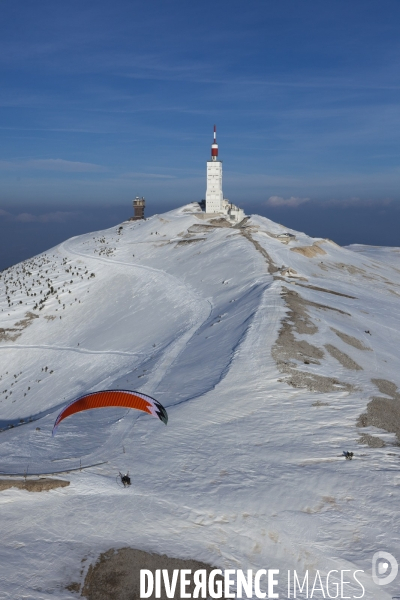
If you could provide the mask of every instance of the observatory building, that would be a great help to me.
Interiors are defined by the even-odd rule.
[[[222,182],[222,163],[218,158],[218,146],[216,138],[216,127],[214,124],[214,135],[213,142],[211,146],[211,160],[207,161],[207,185],[205,201],[205,209],[206,213],[213,213],[225,215],[232,221],[238,222],[242,220],[245,215],[243,210],[231,203],[223,197]]]
[[[145,218],[144,216],[145,206],[145,198],[143,197],[139,198],[137,195],[136,197],[133,201],[134,215],[130,220],[141,220]]]

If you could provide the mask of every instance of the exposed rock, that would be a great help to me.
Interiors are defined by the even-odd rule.
[[[319,247],[318,243],[317,242],[310,246],[300,246],[292,248],[290,250],[298,253],[309,258],[311,258],[315,257],[319,255],[324,255],[327,253],[323,249]]]
[[[41,478],[34,480],[27,479],[22,480],[8,479],[0,479],[0,492],[12,488],[16,488],[24,490],[31,492],[37,492],[48,491],[56,488],[69,486],[70,482],[66,480],[55,479],[49,478]]]
[[[332,357],[339,361],[342,366],[348,369],[353,370],[363,370],[361,366],[360,366],[350,357],[331,344],[325,344],[326,349]]]
[[[347,334],[336,329],[331,327],[331,329],[342,341],[351,346],[359,350],[368,351],[372,351],[372,349],[364,345],[361,341],[354,337]]]
[[[188,559],[171,558],[166,555],[159,555],[131,548],[124,548],[117,550],[112,549],[100,555],[96,564],[89,567],[82,590],[82,596],[90,600],[140,600],[140,569],[148,569],[154,573],[156,569],[167,570],[171,582],[173,569],[190,569],[192,572],[199,569],[205,569],[208,573],[214,568],[206,563]],[[180,599],[180,586],[178,581],[173,598]],[[159,599],[167,600],[163,583]],[[187,592],[193,595],[194,585],[187,585]],[[155,599],[154,592],[149,599]]]
[[[374,426],[391,433],[395,433],[400,443],[400,394],[397,390],[396,384],[387,380],[381,379],[372,379],[371,381],[376,385],[381,393],[386,394],[392,397],[373,397],[367,406],[367,411],[359,416],[357,425],[361,427]]]
[[[386,445],[384,441],[381,438],[370,435],[371,434],[362,434],[358,440],[359,445],[360,444],[366,444],[370,447],[374,448],[378,448],[385,447]]]

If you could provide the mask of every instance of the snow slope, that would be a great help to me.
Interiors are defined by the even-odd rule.
[[[398,358],[400,278],[400,249],[342,248],[328,240],[314,239],[255,215],[233,228],[223,219],[205,218],[196,203],[161,215],[72,239],[0,274],[0,469],[5,475],[51,473],[98,465],[66,474],[71,486],[36,494],[14,488],[0,493],[2,528],[0,572],[0,598],[60,599],[77,597],[65,588],[70,582],[82,582],[88,565],[103,551],[126,546],[207,562],[221,568],[321,570],[362,569],[366,598],[387,599],[400,594],[400,582],[379,588],[371,580],[372,553],[382,549],[400,558],[398,507],[400,476],[396,425],[378,428],[370,417],[359,420],[374,396],[395,401],[400,379]],[[168,410],[169,426],[134,411],[103,410],[77,415],[63,422],[54,438],[50,434],[60,407],[81,393],[110,388],[134,389],[156,397]],[[117,472],[129,470],[134,484],[127,491],[115,485]],[[353,450],[354,460],[346,461],[341,451]],[[360,594],[360,587],[349,588],[352,596]]]

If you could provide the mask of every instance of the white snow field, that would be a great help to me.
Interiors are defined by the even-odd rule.
[[[223,569],[280,569],[280,598],[286,598],[286,570],[325,574],[332,570],[365,571],[357,574],[365,589],[365,598],[387,600],[400,595],[400,576],[387,586],[376,586],[371,577],[372,556],[381,549],[400,559],[399,495],[400,485],[399,408],[400,248],[340,247],[328,240],[312,238],[255,215],[233,228],[225,219],[206,217],[195,203],[164,214],[71,239],[42,254],[0,273],[0,476],[60,473],[71,485],[39,493],[13,488],[0,491],[1,530],[0,599],[48,600],[74,598],[80,595],[67,589],[74,582],[82,585],[88,568],[106,549],[130,547],[175,557],[200,560]],[[61,406],[86,392],[117,388],[141,391],[158,399],[168,409],[169,425],[138,411],[101,409],[73,416],[62,422],[55,438],[51,430]],[[131,473],[132,487],[123,489],[115,481],[119,471]],[[361,596],[360,586],[353,581],[345,587],[347,597]],[[344,459],[343,451],[354,451],[353,461]],[[326,592],[314,591],[313,598],[329,597]]]

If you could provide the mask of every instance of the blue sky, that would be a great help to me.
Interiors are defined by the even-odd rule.
[[[400,3],[396,0],[363,1],[221,0],[194,2],[186,0],[113,1],[93,0],[20,0],[1,4],[0,33],[0,207],[49,205],[56,212],[64,206],[123,204],[139,193],[159,205],[200,200],[205,194],[205,162],[209,156],[213,124],[217,124],[221,158],[224,162],[224,195],[243,206],[252,205],[293,208],[315,202],[338,207],[398,203],[400,198],[400,109],[400,40],[399,31]]]

